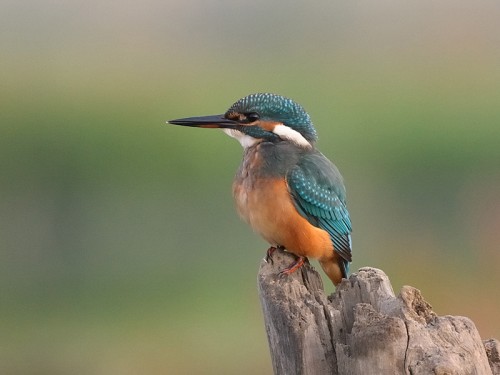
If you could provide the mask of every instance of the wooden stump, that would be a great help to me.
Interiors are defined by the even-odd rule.
[[[468,374],[488,375],[500,374],[499,341],[492,339],[483,343],[473,322],[466,317],[446,316],[440,317],[436,315],[417,289],[405,285],[396,298],[388,277],[380,270],[372,268],[362,268],[340,284],[329,298],[324,293],[320,276],[311,266],[306,265],[291,275],[278,275],[279,271],[290,265],[294,260],[294,256],[278,249],[273,255],[271,262],[262,261],[258,279],[260,297],[275,375],[374,374]]]

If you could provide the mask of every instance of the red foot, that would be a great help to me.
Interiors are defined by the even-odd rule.
[[[288,267],[279,272],[279,275],[288,275],[294,272],[304,265],[304,263],[308,261],[307,258],[299,256],[297,256],[297,260],[292,264]]]

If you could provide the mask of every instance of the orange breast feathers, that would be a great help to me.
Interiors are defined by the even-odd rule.
[[[237,179],[233,186],[233,192],[239,214],[251,227],[273,246],[283,245],[288,251],[300,256],[309,257],[324,260],[331,259],[333,255],[333,244],[327,232],[310,224],[307,220],[298,213],[290,196],[286,182],[284,178],[261,179],[250,181],[246,179]]]

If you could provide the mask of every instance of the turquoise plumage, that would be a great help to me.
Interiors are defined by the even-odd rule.
[[[297,209],[310,223],[327,231],[334,245],[334,250],[343,258],[344,278],[348,275],[349,268],[348,263],[352,261],[351,244],[351,235],[352,229],[350,217],[346,207],[345,190],[340,173],[334,165],[317,150],[301,158],[295,167],[293,167],[286,177],[289,189]]]

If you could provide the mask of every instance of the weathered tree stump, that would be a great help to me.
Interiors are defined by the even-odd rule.
[[[319,274],[311,266],[306,265],[292,275],[280,276],[278,272],[294,261],[294,257],[286,252],[278,250],[273,253],[272,262],[263,261],[259,270],[258,284],[275,375],[374,374],[466,374],[491,375],[500,374],[499,340],[491,339],[483,343],[473,322],[469,318],[452,316],[437,316],[418,290],[409,286],[404,286],[396,298],[388,277],[380,270],[372,268],[362,268],[341,283],[329,298],[325,295]]]

